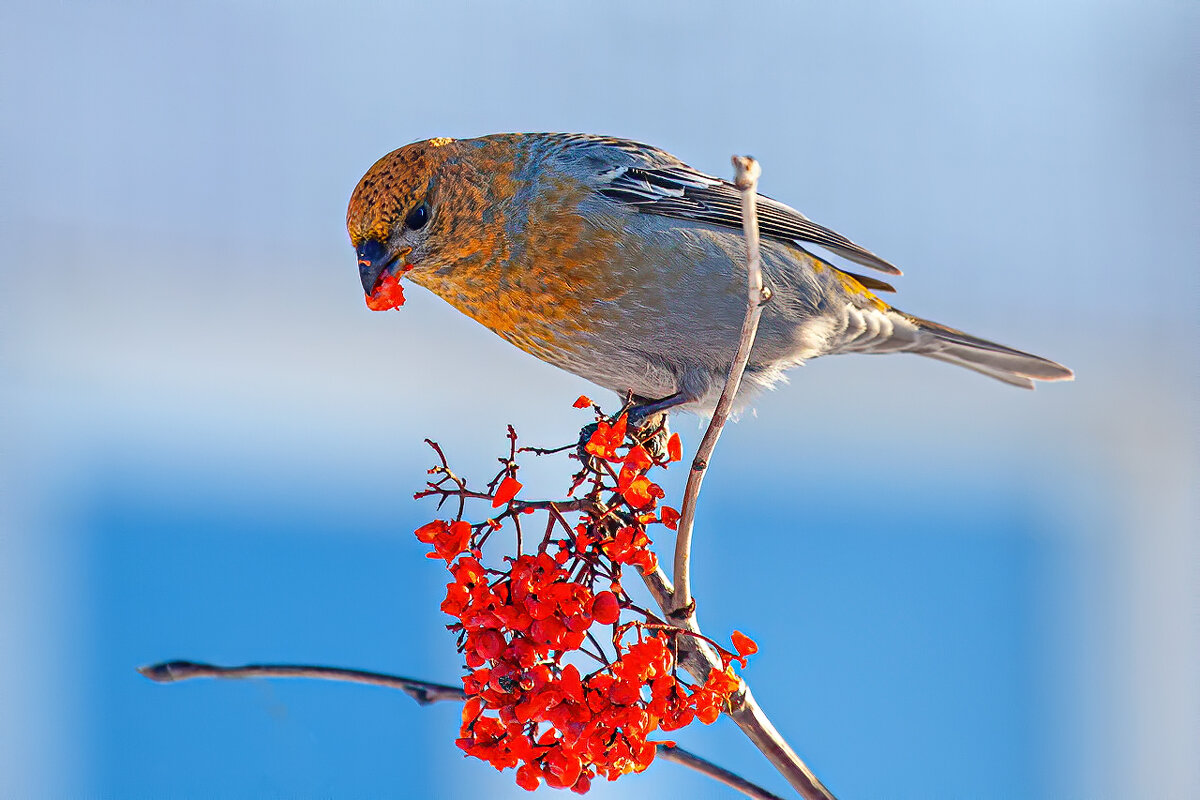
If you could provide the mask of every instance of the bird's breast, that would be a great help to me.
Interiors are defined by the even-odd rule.
[[[453,306],[522,349],[553,362],[557,353],[584,348],[597,323],[596,306],[615,299],[629,290],[617,273],[622,238],[619,229],[595,224],[581,207],[590,190],[567,176],[542,177],[533,187],[512,186],[510,192],[500,192],[516,199],[512,202],[497,202],[473,216],[477,223],[456,232],[455,257],[442,269],[412,278],[441,296]]]

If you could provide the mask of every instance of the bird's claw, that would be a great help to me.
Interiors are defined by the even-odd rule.
[[[655,462],[666,460],[668,451],[668,443],[670,435],[668,424],[668,416],[666,412],[660,412],[652,413],[648,418],[636,422],[631,411],[630,418],[630,426],[635,432],[635,437]]]

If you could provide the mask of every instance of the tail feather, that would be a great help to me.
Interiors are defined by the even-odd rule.
[[[1017,387],[1031,390],[1035,388],[1034,379],[1025,376],[988,368],[972,362],[965,358],[960,358],[944,353],[916,352],[929,358],[949,363],[972,370],[992,378]]]
[[[1034,389],[1034,380],[1043,381],[1073,380],[1074,374],[1069,368],[1050,360],[970,335],[963,332],[934,322],[898,312],[916,326],[919,332],[916,345],[909,350],[920,355],[958,365],[1021,388]]]

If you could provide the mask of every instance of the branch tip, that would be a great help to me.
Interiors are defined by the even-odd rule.
[[[730,158],[735,170],[735,185],[739,190],[744,191],[756,184],[761,174],[761,168],[757,160],[750,156],[735,155]]]

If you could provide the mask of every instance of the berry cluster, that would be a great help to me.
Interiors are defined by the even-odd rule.
[[[722,658],[724,670],[712,670],[703,683],[688,682],[678,670],[679,636],[697,636],[666,623],[634,602],[621,583],[623,566],[651,572],[658,567],[646,526],[659,523],[674,529],[680,515],[672,508],[657,506],[664,493],[646,474],[682,457],[677,434],[660,449],[628,430],[627,417],[603,418],[598,411],[598,423],[582,449],[583,468],[576,476],[571,492],[588,483],[587,496],[558,503],[517,501],[516,438],[510,427],[511,455],[486,492],[473,492],[443,463],[430,472],[442,476],[417,495],[459,500],[459,519],[433,521],[416,530],[417,539],[433,547],[430,557],[444,560],[453,578],[440,609],[457,620],[448,628],[455,632],[469,672],[462,678],[466,696],[458,747],[500,769],[515,767],[517,784],[532,791],[541,783],[585,793],[598,775],[613,780],[627,773],[644,771],[655,758],[654,730],[674,731],[696,720],[713,723],[741,684],[730,663],[758,650],[747,636],[734,632],[734,653],[708,640]],[[517,554],[503,557],[498,567],[485,566],[484,544],[509,521],[517,531]],[[534,553],[521,553],[522,518],[539,511],[548,515],[544,534]],[[484,499],[503,512],[475,525],[462,519],[467,499]],[[578,513],[578,522],[571,524],[564,513]],[[576,407],[589,407],[588,398],[579,398]]]

